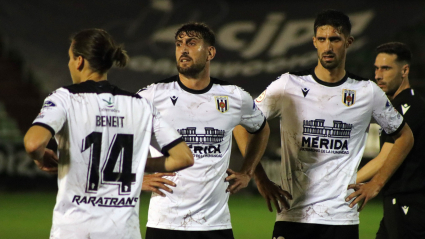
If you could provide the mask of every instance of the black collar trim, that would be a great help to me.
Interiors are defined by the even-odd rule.
[[[333,83],[326,82],[321,80],[315,75],[314,69],[315,68],[311,69],[311,74],[314,80],[318,83],[325,86],[332,87],[336,87],[341,85],[345,83],[348,78],[348,74],[347,71],[345,75],[340,81]]]
[[[195,94],[202,94],[208,92],[212,87],[214,83],[212,79],[210,77],[210,82],[208,86],[205,88],[201,90],[197,90],[191,89],[185,86],[180,80],[179,76],[177,74],[177,81],[180,87],[184,90],[190,93]]]

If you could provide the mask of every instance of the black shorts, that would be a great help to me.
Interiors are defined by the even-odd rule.
[[[145,239],[165,239],[169,238],[176,239],[234,239],[233,233],[232,229],[219,230],[203,231],[188,231],[172,230],[153,228],[147,227]]]
[[[328,225],[318,224],[302,223],[281,221],[277,221],[275,224],[272,238],[275,239],[281,238],[288,239],[308,239],[312,238],[317,239],[359,239],[359,229],[358,225]]]
[[[398,238],[408,239],[425,238],[425,193],[420,194],[407,194],[384,197],[383,208],[384,206],[384,215],[381,221],[379,229],[376,235],[376,239],[393,239]]]

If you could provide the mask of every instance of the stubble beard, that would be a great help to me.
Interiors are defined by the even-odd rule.
[[[327,62],[321,58],[320,57],[320,62],[322,66],[326,69],[330,70],[335,69],[339,64],[339,60],[338,62],[335,58],[335,60],[331,62]]]
[[[197,64],[193,64],[192,66],[188,67],[180,67],[180,65],[178,63],[176,64],[178,72],[181,74],[191,78],[196,78],[199,74],[201,72],[204,70],[206,64],[199,63]]]

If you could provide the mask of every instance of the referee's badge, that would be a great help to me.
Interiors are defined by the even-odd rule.
[[[214,99],[215,97],[216,105],[216,109],[222,113],[226,113],[224,112],[228,111],[228,96],[215,96]]]
[[[355,102],[356,96],[355,98],[356,92],[355,90],[343,89],[342,92],[342,99],[343,103],[347,106],[351,106],[356,103]]]

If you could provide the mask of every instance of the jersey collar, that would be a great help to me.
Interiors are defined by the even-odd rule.
[[[345,75],[340,81],[333,83],[326,82],[321,80],[315,75],[314,69],[313,67],[310,71],[313,78],[316,82],[322,85],[330,87],[334,87],[339,86],[346,82],[348,75],[347,70]]]
[[[179,76],[177,74],[177,81],[180,87],[184,90],[190,93],[195,94],[202,94],[207,92],[212,88],[213,84],[213,80],[211,77],[209,85],[205,88],[201,90],[197,90],[191,89],[185,86],[180,80]]]

